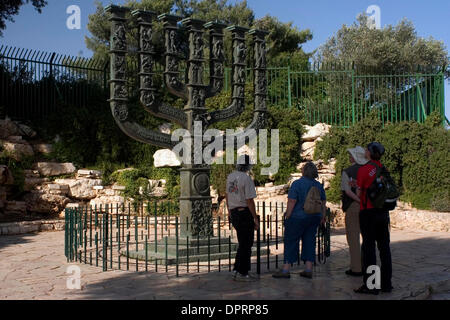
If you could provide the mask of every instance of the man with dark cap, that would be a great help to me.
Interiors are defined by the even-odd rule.
[[[379,142],[372,142],[367,146],[366,157],[371,160],[357,171],[357,194],[360,198],[360,227],[362,238],[362,266],[364,275],[363,280],[364,285],[354,291],[357,293],[374,294],[378,294],[380,288],[369,288],[366,283],[369,278],[368,269],[371,266],[376,266],[376,255],[375,242],[379,251],[381,263],[381,292],[392,292],[391,280],[392,276],[392,264],[390,248],[389,217],[389,210],[382,208],[375,208],[367,195],[367,191],[376,178],[377,173],[377,169],[382,167],[380,160],[386,149]]]
[[[249,276],[248,272],[251,266],[251,251],[254,241],[254,231],[258,229],[259,225],[259,221],[256,214],[254,199],[256,196],[256,191],[254,183],[248,173],[251,169],[250,158],[248,155],[242,155],[239,159],[235,170],[227,177],[226,192],[226,201],[231,222],[236,231],[239,245],[236,255],[233,273],[235,281],[255,281],[254,277]]]

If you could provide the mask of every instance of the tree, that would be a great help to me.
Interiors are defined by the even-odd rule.
[[[284,23],[273,17],[269,16],[256,20],[252,9],[248,7],[247,1],[238,2],[229,5],[227,0],[143,0],[139,2],[130,0],[124,5],[133,9],[150,10],[160,13],[170,13],[182,16],[187,16],[206,21],[213,21],[217,20],[228,25],[238,25],[249,28],[254,27],[269,31],[268,42],[268,63],[287,63],[287,60],[292,60],[295,64],[306,65],[310,56],[302,50],[301,45],[312,39],[312,33],[308,30],[299,30],[290,23]],[[93,37],[86,37],[87,47],[94,52],[94,57],[102,61],[107,61],[110,32],[108,17],[101,2],[97,2],[97,11],[89,17],[88,28]],[[163,56],[163,40],[161,32],[157,31],[162,29],[161,24],[155,22],[155,30],[159,35],[155,37],[155,50]],[[231,37],[226,33],[225,41],[227,64],[231,64],[231,59],[228,55],[231,47]],[[137,32],[129,32],[130,48],[137,46]]]
[[[417,66],[428,68],[445,68],[449,63],[448,53],[443,42],[435,40],[431,37],[427,39],[418,36],[414,26],[412,22],[404,19],[395,26],[389,25],[381,29],[372,29],[367,25],[368,15],[363,14],[358,17],[356,22],[350,26],[343,25],[341,29],[323,45],[319,49],[316,60],[320,62],[353,62],[357,66],[365,66],[369,67],[371,73],[382,74],[388,74],[408,72],[413,72],[417,71]]]
[[[47,5],[47,0],[2,0],[0,3],[0,36],[4,36],[2,30],[5,30],[6,26],[6,21],[8,20],[14,22],[13,16],[17,15],[21,6],[27,3],[31,2],[35,8],[40,14],[42,8]]]

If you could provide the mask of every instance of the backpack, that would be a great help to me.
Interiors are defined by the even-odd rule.
[[[312,186],[308,192],[307,196],[306,197],[304,205],[304,209],[305,213],[310,214],[314,214],[321,213],[322,211],[322,201],[320,197],[320,192],[318,188],[314,186]]]
[[[370,162],[368,163],[376,167],[376,177],[372,183],[367,190],[366,195],[371,202],[374,208],[385,209],[390,211],[395,209],[400,194],[398,189],[388,170],[384,166],[380,167],[374,162]]]

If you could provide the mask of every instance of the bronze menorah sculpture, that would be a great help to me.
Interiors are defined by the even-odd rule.
[[[266,105],[267,88],[266,81],[266,47],[264,31],[234,26],[226,28],[232,35],[233,46],[232,75],[232,100],[230,106],[221,110],[208,112],[205,106],[205,100],[216,95],[222,90],[224,83],[224,33],[225,25],[215,22],[205,22],[189,18],[184,19],[180,22],[189,35],[189,56],[187,62],[188,78],[187,85],[179,79],[179,64],[182,57],[180,51],[178,37],[180,17],[167,14],[158,15],[150,11],[136,10],[130,13],[136,17],[139,25],[139,55],[140,101],[145,110],[156,117],[175,122],[190,132],[194,137],[194,122],[201,122],[204,129],[212,124],[232,118],[244,112],[244,92],[246,80],[246,68],[247,50],[245,40],[246,33],[251,34],[254,45],[254,91],[255,101],[253,122],[244,130],[243,135],[249,130],[264,129],[267,110]],[[126,68],[127,45],[126,34],[128,8],[111,5],[105,9],[111,14],[111,27],[110,56],[111,60],[110,99],[111,110],[117,124],[125,134],[138,141],[166,148],[173,148],[177,142],[173,142],[170,135],[150,130],[129,119]],[[181,221],[189,220],[189,226],[181,227],[181,234],[185,236],[198,236],[205,237],[212,234],[212,221],[210,187],[210,166],[203,164],[184,163],[181,172],[180,217]],[[164,82],[169,92],[187,102],[183,110],[168,105],[162,101],[154,82],[155,51],[152,41],[153,36],[152,23],[156,18],[163,22],[165,37],[165,63]],[[205,85],[203,79],[205,59],[204,54],[204,34],[206,29],[209,37],[209,63],[210,75],[209,84]],[[224,146],[227,139],[236,139],[237,135],[224,137]],[[190,157],[195,156],[192,151]]]

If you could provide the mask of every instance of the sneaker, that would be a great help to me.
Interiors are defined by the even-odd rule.
[[[363,273],[361,272],[353,272],[350,268],[350,270],[345,271],[345,274],[351,276],[358,277],[363,276]]]
[[[250,272],[248,273],[249,277],[256,279],[259,279],[260,277],[261,276],[257,274],[252,272]]]
[[[366,294],[378,295],[379,294],[379,290],[377,289],[370,289],[365,285],[364,285],[359,288],[354,290],[355,293]]]
[[[239,273],[238,273],[234,279],[235,281],[244,282],[252,282],[256,280],[257,279],[255,279],[251,277],[247,274],[248,275],[243,275]]]
[[[286,279],[290,278],[290,272],[283,272],[283,270],[280,270],[278,271],[273,274],[272,275],[273,278],[288,278]]]
[[[231,274],[232,274],[232,278],[235,279],[238,273],[237,270],[233,270]]]
[[[300,276],[303,277],[310,279],[312,279],[312,271],[302,271],[301,273],[300,271]]]

